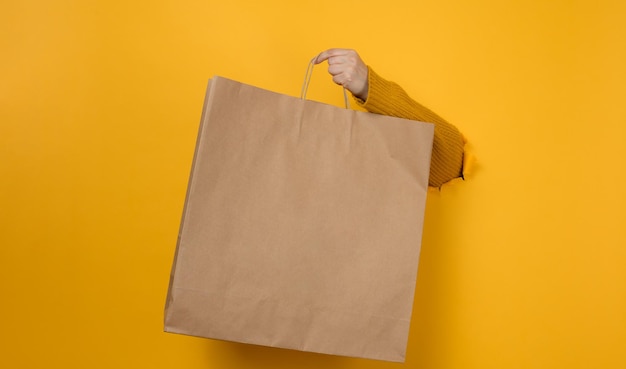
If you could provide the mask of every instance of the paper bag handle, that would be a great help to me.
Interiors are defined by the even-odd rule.
[[[306,72],[302,87],[301,94],[301,99],[306,99],[306,95],[310,82],[313,71],[315,65],[316,55],[309,63]],[[342,87],[343,91],[345,107],[346,109],[350,109],[348,96],[345,87]]]

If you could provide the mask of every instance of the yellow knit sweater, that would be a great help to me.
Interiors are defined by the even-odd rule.
[[[369,87],[367,101],[356,98],[357,103],[369,112],[408,119],[431,123],[435,124],[433,146],[430,171],[429,186],[434,187],[440,187],[447,182],[463,176],[463,170],[465,139],[457,128],[430,110],[409,97],[407,93],[397,84],[384,79],[369,68],[368,79]]]

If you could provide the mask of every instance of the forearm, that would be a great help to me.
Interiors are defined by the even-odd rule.
[[[429,185],[433,187],[439,187],[443,184],[462,175],[463,166],[464,142],[462,135],[457,128],[438,115],[409,97],[407,93],[397,84],[386,80],[375,73],[373,69],[369,68],[368,81],[369,88],[367,101],[357,99],[360,105],[370,112],[435,124],[435,131],[431,162]]]

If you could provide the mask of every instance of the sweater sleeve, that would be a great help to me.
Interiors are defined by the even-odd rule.
[[[407,93],[396,83],[385,80],[368,67],[368,81],[369,85],[367,101],[355,98],[358,104],[369,112],[430,123],[434,123],[434,138],[430,169],[429,186],[437,188],[454,179],[463,177],[464,168],[465,140],[457,128],[430,110],[409,97]]]

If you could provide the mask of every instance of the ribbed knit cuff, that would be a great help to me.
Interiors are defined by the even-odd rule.
[[[385,100],[380,99],[381,96],[389,96],[389,92],[387,86],[389,82],[383,79],[368,66],[368,95],[367,100],[363,100],[359,98],[354,97],[357,102],[359,106],[371,112],[380,113],[380,110],[375,107],[385,104]]]

